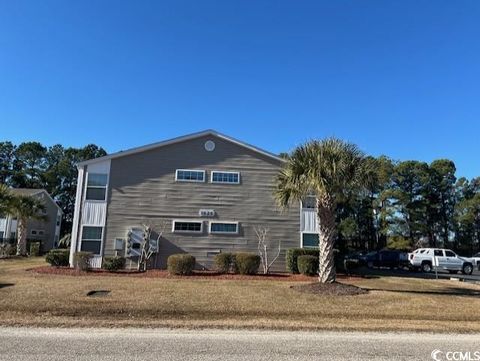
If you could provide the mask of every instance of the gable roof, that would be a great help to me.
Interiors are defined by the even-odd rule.
[[[139,153],[159,148],[165,146],[182,142],[206,136],[215,136],[260,154],[281,162],[285,162],[284,159],[272,153],[262,149],[236,139],[211,129],[182,136],[159,142],[114,153],[105,156],[84,161],[78,163],[76,167],[82,167],[86,165],[104,161]]]
[[[11,193],[15,195],[26,196],[28,197],[36,195],[40,193],[44,193],[51,202],[63,213],[62,209],[60,207],[56,202],[45,189],[23,188],[10,188]]]

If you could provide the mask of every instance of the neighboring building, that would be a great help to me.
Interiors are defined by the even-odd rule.
[[[92,267],[100,267],[104,256],[128,255],[126,251],[129,232],[133,232],[144,224],[150,224],[155,231],[166,225],[155,262],[156,267],[165,268],[168,255],[185,252],[195,256],[199,267],[211,268],[214,255],[222,252],[257,251],[258,242],[254,230],[255,225],[268,227],[273,249],[277,247],[280,239],[282,246],[282,253],[273,269],[280,271],[285,270],[285,250],[294,247],[319,245],[315,234],[316,220],[313,208],[301,209],[300,204],[295,204],[284,212],[278,209],[272,196],[276,177],[285,161],[271,153],[211,130],[197,133],[79,163],[78,168],[79,173],[72,233],[71,260],[75,251],[89,251],[95,253]]]
[[[61,209],[51,197],[45,189],[38,189],[15,188],[10,191],[15,195],[19,195],[30,196],[39,200],[45,205],[45,211],[44,215],[47,217],[47,221],[29,220],[27,224],[27,240],[37,241],[41,241],[41,250],[44,252],[57,247],[59,239],[61,226],[61,221],[63,213]],[[0,240],[5,240],[12,241],[17,239],[17,220],[11,216],[0,218]]]

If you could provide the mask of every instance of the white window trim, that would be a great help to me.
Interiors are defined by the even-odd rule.
[[[303,244],[303,235],[306,234],[314,234],[319,235],[319,233],[317,232],[306,231],[302,231],[301,233],[300,231],[300,248],[305,248]],[[307,246],[306,249],[313,249],[317,247],[315,247]]]
[[[81,231],[79,240],[79,244],[78,251],[81,251],[81,249],[83,241],[95,241],[100,242],[100,253],[98,254],[94,254],[94,256],[102,256],[103,250],[103,240],[105,231],[105,227],[96,225],[83,224],[81,227]],[[102,228],[102,232],[100,240],[94,239],[83,239],[83,233],[84,227],[97,227]]]
[[[236,171],[226,171],[216,170],[212,170],[211,172],[210,179],[210,183],[217,184],[240,184],[241,180],[241,176],[240,172]],[[214,181],[213,178],[214,173],[220,173],[233,174],[237,174],[238,176],[238,181],[236,182],[230,182],[218,181]]]
[[[176,219],[172,220],[172,233],[186,233],[199,234],[203,233],[203,226],[204,222],[202,220],[180,219]],[[177,230],[175,230],[175,224],[178,223],[199,223],[200,225],[200,231]]]
[[[227,221],[210,221],[209,224],[209,233],[212,234],[221,234],[232,235],[239,234],[239,222]],[[236,226],[236,232],[226,232],[212,231],[212,224],[235,224]]]
[[[206,176],[206,172],[205,170],[191,169],[176,169],[175,174],[175,181],[178,182],[186,182],[201,183],[205,183]],[[178,173],[179,171],[192,172],[198,172],[203,173],[203,180],[188,180],[178,179]]]

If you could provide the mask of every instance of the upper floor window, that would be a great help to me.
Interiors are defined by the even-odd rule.
[[[203,170],[194,170],[178,169],[176,170],[176,174],[175,181],[196,182],[204,182],[205,180],[205,171]]]
[[[100,200],[104,201],[106,198],[106,192],[108,177],[108,175],[106,174],[89,173],[87,183],[86,200]]]
[[[211,182],[214,183],[222,183],[235,184],[239,184],[240,182],[240,173],[238,172],[216,171],[212,171],[211,174]]]
[[[302,201],[302,208],[307,209],[315,209],[317,200],[315,196],[306,196]]]

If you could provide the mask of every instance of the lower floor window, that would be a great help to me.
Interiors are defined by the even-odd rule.
[[[201,233],[202,231],[202,222],[188,221],[173,221],[173,232],[184,232]]]
[[[210,233],[218,233],[237,234],[238,232],[238,223],[229,223],[215,222],[211,222],[210,225]]]
[[[305,248],[318,248],[319,246],[319,238],[318,233],[302,233],[302,247]]]
[[[99,255],[101,251],[101,245],[102,239],[103,227],[84,226],[82,232],[81,251],[90,252],[96,255]]]

